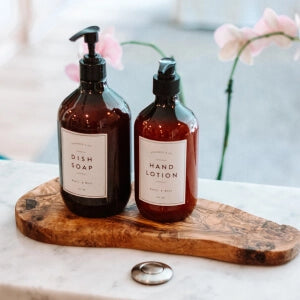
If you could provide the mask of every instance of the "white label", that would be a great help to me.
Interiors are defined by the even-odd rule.
[[[74,132],[61,128],[62,165],[63,189],[69,193],[77,196],[89,198],[107,198],[107,134],[83,134]]]
[[[185,140],[166,142],[156,141],[144,138],[140,136],[139,139],[139,198],[143,201],[151,204],[165,206],[173,206],[183,204],[185,203],[186,181],[186,155],[187,141]]]

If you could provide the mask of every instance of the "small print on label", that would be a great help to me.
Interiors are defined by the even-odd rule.
[[[85,134],[74,132],[61,128],[62,152],[62,165],[63,189],[71,194],[82,197],[91,198],[107,198],[107,134]]]
[[[186,153],[187,141],[184,140],[168,142],[160,141],[156,141],[144,138],[140,136],[139,139],[139,196],[142,201],[152,204],[164,206],[173,206],[183,204],[185,203],[186,177]]]

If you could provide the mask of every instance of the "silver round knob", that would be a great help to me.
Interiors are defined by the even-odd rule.
[[[136,265],[132,268],[131,273],[133,279],[138,282],[147,285],[156,285],[161,284],[167,282],[172,278],[173,274],[171,267],[163,263],[154,261],[150,261],[146,262],[143,262]]]

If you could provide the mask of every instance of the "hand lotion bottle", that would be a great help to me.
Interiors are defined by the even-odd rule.
[[[153,92],[155,96],[155,100],[140,113],[135,121],[134,130],[135,170],[135,197],[138,208],[141,214],[146,218],[161,222],[170,222],[179,221],[189,216],[195,207],[197,200],[197,162],[198,126],[197,121],[192,111],[187,108],[180,102],[178,97],[180,84],[180,79],[175,70],[175,60],[172,58],[164,58],[160,60],[158,74],[154,75],[153,80]]]
[[[130,168],[130,110],[125,101],[107,85],[106,74],[106,62],[99,54],[95,53],[95,44],[98,40],[99,27],[91,26],[79,32],[70,38],[72,42],[83,36],[85,41],[88,45],[88,53],[80,61],[80,86],[63,101],[58,111],[58,131],[61,195],[67,207],[75,214],[86,217],[105,217],[117,214],[123,210],[129,199],[131,189]]]

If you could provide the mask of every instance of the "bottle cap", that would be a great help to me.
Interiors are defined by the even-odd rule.
[[[69,41],[75,41],[81,37],[84,37],[84,41],[88,46],[88,54],[85,54],[83,58],[79,61],[80,67],[80,80],[88,82],[95,82],[104,81],[106,78],[106,64],[105,59],[95,52],[95,45],[98,40],[98,33],[100,29],[98,26],[90,26],[80,31],[71,37]]]
[[[162,284],[167,282],[172,278],[173,274],[171,267],[163,263],[154,261],[146,261],[148,262],[143,262],[136,265],[132,268],[131,273],[133,279],[138,282],[147,285],[155,285]]]
[[[162,58],[159,62],[159,66],[158,73],[153,76],[153,94],[157,95],[168,96],[172,97],[173,96],[179,93],[180,89],[180,79],[178,75],[175,70],[176,64],[174,58],[169,58],[165,57],[167,58]]]

